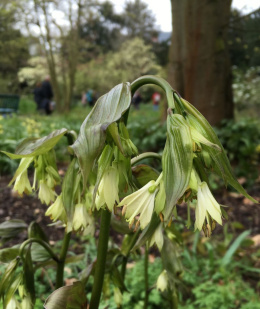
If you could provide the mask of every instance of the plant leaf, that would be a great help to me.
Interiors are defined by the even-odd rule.
[[[229,248],[225,254],[221,261],[221,265],[223,266],[227,266],[232,260],[232,257],[243,241],[244,239],[250,235],[250,231],[244,231],[243,233],[238,236]]]
[[[131,92],[129,83],[122,83],[113,88],[106,94],[99,98],[94,107],[82,124],[78,138],[71,147],[75,153],[78,159],[83,178],[83,189],[85,189],[88,177],[91,171],[95,161],[101,152],[103,148],[106,136],[106,130],[110,124],[120,119],[125,112],[129,109],[131,102]]]
[[[75,192],[75,188],[78,184],[79,178],[77,182],[77,174],[78,172],[76,158],[74,158],[71,162],[68,168],[63,181],[62,188],[62,198],[63,204],[67,214],[68,223],[67,228],[67,232],[70,232],[70,228],[72,227],[72,223],[74,212],[75,205],[74,200]]]
[[[163,154],[162,162],[164,183],[166,195],[166,204],[164,212],[164,217],[167,222],[170,218],[174,207],[187,188],[189,183],[193,160],[193,150],[192,148],[193,144],[190,129],[184,117],[177,114],[175,114],[167,117],[167,139],[165,148]]]
[[[164,269],[166,270],[171,283],[173,290],[174,288],[174,282],[182,275],[183,271],[183,265],[182,265],[180,256],[178,253],[178,249],[177,244],[173,243],[175,242],[173,241],[168,238],[164,236],[164,242],[161,253],[162,261]]]
[[[15,173],[12,179],[9,184],[10,185],[14,182],[17,177],[23,172],[28,169],[29,166],[33,160],[33,157],[29,157],[31,158],[23,158],[20,163],[20,164]]]
[[[48,243],[49,241],[47,236],[43,230],[37,222],[33,221],[32,221],[29,226],[28,229],[28,238],[34,238],[42,240]]]
[[[133,251],[145,244],[152,236],[154,233],[156,229],[159,225],[161,221],[160,220],[156,213],[155,212],[152,216],[151,220],[149,224],[142,232],[135,245],[132,250]]]
[[[4,239],[7,239],[12,238],[19,234],[22,230],[27,228],[27,224],[22,220],[16,219],[11,219],[13,220],[6,221],[0,224],[0,237]]]
[[[80,281],[78,281],[73,283],[73,285],[62,287],[54,291],[47,299],[44,305],[44,309],[86,309],[87,307],[87,301],[84,289],[84,287]]]
[[[43,154],[51,150],[58,142],[65,133],[66,135],[67,129],[63,128],[64,129],[56,130],[54,131],[47,136],[46,136],[42,138],[28,138],[22,141],[22,142],[17,148],[14,154],[7,152],[3,151],[1,151],[12,159],[18,159],[28,157],[32,157]]]
[[[182,99],[182,101],[189,114],[188,113],[187,118],[190,124],[209,141],[219,146],[222,151],[220,152],[213,148],[208,146],[204,145],[204,149],[208,151],[213,160],[215,164],[215,168],[217,173],[222,176],[223,179],[226,184],[228,183],[235,189],[249,199],[255,203],[259,203],[255,199],[250,196],[240,184],[237,180],[233,173],[231,166],[224,149],[212,127],[210,125],[204,116],[193,106],[186,100]]]
[[[11,281],[12,282],[15,275],[15,273],[14,273],[19,263],[20,259],[20,257],[17,257],[9,263],[5,270],[5,271],[1,278],[0,283],[0,298],[2,297],[10,285]]]
[[[26,251],[25,256],[23,260],[23,281],[26,294],[30,299],[31,303],[34,304],[36,299],[35,298],[35,293],[34,276],[34,272],[31,254],[31,246],[29,245]]]
[[[22,273],[19,273],[12,281],[5,294],[4,302],[4,306],[3,306],[5,309],[11,299],[18,288],[21,282],[22,278]]]
[[[0,262],[3,263],[8,263],[15,259],[19,254],[19,248],[13,247],[11,248],[5,248],[0,250]]]
[[[149,166],[144,164],[142,164],[132,167],[132,173],[134,176],[136,181],[136,185],[140,188],[146,185],[149,181],[158,179],[159,173],[159,172],[153,168]]]

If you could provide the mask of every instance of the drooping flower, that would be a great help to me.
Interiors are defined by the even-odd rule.
[[[16,178],[14,186],[14,190],[17,191],[20,196],[24,195],[22,193],[29,194],[32,192],[32,188],[30,182],[28,178],[28,175],[27,170],[25,170]]]
[[[114,166],[110,166],[104,173],[99,185],[95,203],[98,210],[104,205],[106,204],[109,210],[112,211],[114,206],[117,201],[118,204],[119,200],[118,191],[119,179],[119,175],[118,171]]]
[[[50,216],[51,218],[54,222],[59,220],[66,224],[67,220],[67,216],[66,213],[62,200],[62,195],[59,195],[56,199],[54,203],[48,208],[45,214],[46,216]]]
[[[161,274],[159,276],[157,280],[156,286],[159,291],[163,292],[167,289],[168,283],[168,275],[166,270],[163,270]]]
[[[144,229],[149,223],[151,219],[154,209],[155,196],[158,190],[156,183],[153,179],[140,189],[124,198],[119,204],[118,206],[124,206],[123,211],[123,215],[125,212],[125,217],[130,224],[133,222],[136,216],[140,215],[137,221],[140,225],[141,229]]]
[[[198,184],[198,188],[197,203],[195,211],[196,220],[195,221],[195,229],[201,230],[205,221],[206,218],[208,223],[210,226],[210,220],[209,216],[221,225],[222,225],[221,212],[220,206],[213,196],[206,182],[202,182]]]
[[[54,191],[48,187],[48,185],[42,180],[40,180],[39,191],[38,196],[42,203],[46,203],[44,204],[49,205],[50,203],[51,202],[55,200],[55,195],[56,195],[55,191]]]
[[[82,203],[77,203],[79,204],[76,204],[73,218],[72,225],[73,230],[76,231],[82,232],[86,230],[88,228],[86,235],[87,234],[92,234],[93,226],[93,220],[92,218],[87,211],[86,205]]]
[[[163,225],[161,222],[154,232],[151,238],[148,242],[149,247],[153,246],[155,243],[160,251],[161,251],[163,246],[164,241],[163,236]]]

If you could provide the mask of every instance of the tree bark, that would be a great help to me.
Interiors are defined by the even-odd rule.
[[[186,99],[192,103],[208,120],[213,125],[217,125],[223,118],[233,118],[233,107],[231,69],[227,45],[227,27],[230,15],[231,0],[171,0],[172,10],[172,33],[168,72],[168,80],[173,87]]]

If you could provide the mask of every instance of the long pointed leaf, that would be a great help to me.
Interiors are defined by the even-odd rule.
[[[259,203],[251,197],[239,183],[235,177],[232,170],[230,163],[225,153],[225,151],[216,134],[204,116],[193,106],[187,101],[182,99],[184,105],[190,115],[187,116],[190,123],[193,127],[197,130],[207,139],[214,144],[218,145],[221,149],[221,152],[211,147],[204,145],[204,149],[206,149],[210,154],[215,164],[216,172],[222,176],[226,184],[228,183],[235,189],[249,199],[255,203]]]
[[[87,180],[96,159],[102,151],[106,136],[106,130],[110,124],[120,119],[130,106],[131,102],[131,98],[130,83],[122,83],[115,87],[97,101],[94,107],[83,123],[77,140],[71,147],[78,158],[83,178],[84,189],[86,187]]]
[[[165,149],[164,149],[162,162],[164,183],[166,195],[166,205],[164,213],[165,220],[168,221],[175,205],[187,188],[189,183],[193,159],[192,139],[190,130],[183,116],[177,114],[170,116],[169,115],[167,121],[167,139]]]
[[[61,138],[63,135],[67,133],[67,129],[63,128],[64,129],[56,130],[54,131],[47,136],[44,137],[39,139],[37,138],[28,138],[22,141],[22,142],[17,148],[15,154],[3,151],[1,151],[12,159],[16,159],[28,157],[33,157],[37,155],[40,155],[49,151],[54,147]]]

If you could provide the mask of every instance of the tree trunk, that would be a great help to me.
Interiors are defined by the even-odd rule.
[[[168,76],[168,80],[173,87],[186,99],[192,103],[208,120],[213,125],[217,125],[223,118],[233,118],[233,108],[231,70],[227,46],[227,27],[230,15],[231,0],[171,0],[172,10],[172,35],[169,59]]]

